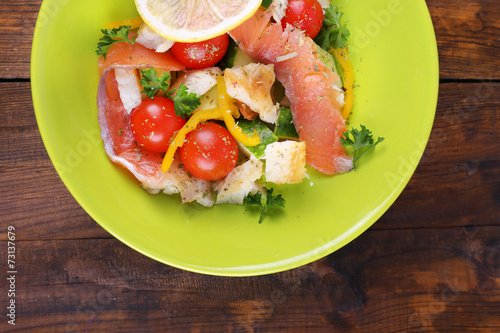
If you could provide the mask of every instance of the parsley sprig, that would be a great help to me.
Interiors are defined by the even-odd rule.
[[[168,92],[169,97],[173,99],[174,103],[175,111],[176,115],[180,116],[184,119],[186,115],[190,115],[200,104],[200,98],[194,93],[188,93],[187,88],[182,82],[176,92],[172,90]]]
[[[97,44],[97,49],[96,51],[97,55],[101,55],[106,56],[110,48],[114,43],[119,42],[127,42],[133,45],[135,42],[136,37],[129,39],[129,32],[132,26],[125,26],[121,25],[119,28],[105,29],[101,29],[101,31],[104,35]]]
[[[356,170],[356,162],[365,154],[369,151],[375,148],[375,146],[386,139],[383,137],[378,137],[377,141],[375,142],[372,135],[372,132],[362,125],[360,125],[361,131],[357,129],[352,129],[347,131],[343,133],[344,137],[340,139],[341,144],[345,147],[351,146],[353,150],[353,166]]]
[[[271,209],[275,207],[280,207],[284,208],[285,200],[280,193],[274,197],[273,193],[273,189],[266,189],[266,199],[264,204],[262,204],[262,196],[260,192],[253,194],[249,193],[244,199],[243,204],[247,206],[256,206],[261,209],[261,213],[259,219],[259,223],[262,223],[263,218],[266,213]]]
[[[170,84],[171,76],[168,72],[164,72],[161,77],[158,77],[157,72],[153,67],[146,69],[141,69],[142,78],[140,82],[144,89],[141,93],[145,93],[147,97],[153,99],[157,91],[162,90],[167,96],[168,94],[167,88],[168,89]]]
[[[341,48],[345,48],[347,45],[348,37],[351,35],[345,24],[343,26],[340,22],[343,14],[338,7],[331,5],[325,9],[323,25],[320,31],[314,40],[320,47],[328,51],[332,48],[336,49]]]
[[[141,69],[142,78],[140,82],[144,89],[142,92],[146,94],[149,98],[153,99],[157,91],[161,90],[170,98],[174,101],[175,114],[184,118],[192,113],[200,104],[200,97],[193,93],[189,93],[187,88],[182,82],[177,89],[168,90],[171,77],[168,72],[163,73],[161,77],[158,77],[157,72],[153,67],[146,69]]]

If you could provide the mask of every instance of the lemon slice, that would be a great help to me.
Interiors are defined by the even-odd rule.
[[[195,42],[208,39],[222,34],[237,26],[253,15],[261,5],[261,0],[135,0],[136,7],[144,22],[148,25],[156,32],[163,37],[171,40],[183,42]]]

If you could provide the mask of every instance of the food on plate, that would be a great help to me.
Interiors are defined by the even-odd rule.
[[[225,177],[233,170],[237,163],[238,157],[238,149],[236,141],[229,131],[219,124],[212,122],[199,124],[195,130],[190,132],[186,137],[184,145],[179,149],[182,163],[189,173],[195,177],[209,181],[221,179]]]
[[[215,1],[209,0],[135,0],[137,10],[146,24],[162,37],[180,42],[197,42],[218,36],[226,32],[254,14],[261,4],[261,0],[219,0]]]
[[[185,26],[176,26],[179,22],[161,26],[151,24],[154,17],[171,17],[173,4],[164,5],[159,1],[151,1],[149,8],[144,0],[136,0],[142,19],[127,20],[135,24],[135,29],[115,22],[103,32],[96,52],[99,57],[98,118],[105,150],[111,161],[128,169],[149,193],[180,194],[183,203],[196,201],[205,206],[228,203],[256,206],[261,209],[260,223],[266,212],[274,207],[284,207],[282,194],[274,195],[271,185],[300,184],[307,176],[307,165],[328,176],[354,169],[359,158],[383,140],[374,141],[370,132],[363,125],[361,131],[346,129],[346,120],[352,109],[353,70],[349,60],[346,42],[349,30],[339,22],[342,14],[335,6],[322,7],[317,0],[284,0],[264,1],[259,9],[253,9],[253,1],[232,1],[239,20],[237,25],[223,21],[214,26],[232,30],[214,37],[207,33],[202,41],[194,26],[191,36],[195,41],[174,41],[166,37],[174,38]],[[191,7],[193,1],[187,1],[179,7],[186,13],[200,13]],[[213,8],[208,1],[200,4]]]
[[[192,69],[200,69],[214,66],[222,59],[226,52],[229,44],[229,38],[227,34],[223,34],[210,39],[197,42],[188,43],[176,42],[171,47],[172,52],[177,59],[185,66]]]
[[[315,38],[321,29],[324,21],[323,9],[317,0],[289,0],[288,6],[286,8],[285,15],[281,21],[283,29],[286,29],[287,25],[303,30],[308,37]]]
[[[344,92],[338,87],[340,78],[326,66],[319,58],[313,40],[306,36],[302,30],[294,28],[289,25],[283,30],[281,24],[271,22],[272,12],[265,10],[259,10],[253,17],[229,32],[230,36],[238,42],[239,47],[247,53],[253,61],[266,64],[273,64],[277,80],[283,85],[292,110],[293,120],[301,141],[306,142],[306,153],[307,163],[317,170],[327,174],[342,173],[352,169],[352,158],[346,154],[344,147],[340,144],[340,139],[346,130],[345,121],[342,116],[339,101]]]

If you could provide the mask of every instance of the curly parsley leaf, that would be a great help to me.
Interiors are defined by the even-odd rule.
[[[353,166],[356,170],[356,163],[362,155],[375,148],[375,146],[381,142],[386,138],[380,136],[375,143],[374,138],[373,140],[372,132],[362,125],[361,125],[361,132],[357,129],[352,129],[347,131],[343,133],[344,137],[340,139],[341,144],[345,147],[350,146],[353,150]]]
[[[148,69],[141,69],[142,78],[140,82],[144,89],[141,93],[145,93],[149,98],[153,99],[157,91],[162,90],[167,96],[167,90],[169,86],[171,77],[169,72],[164,72],[162,76],[160,77],[157,76],[157,71],[152,67]]]
[[[341,24],[341,19],[343,14],[338,7],[331,5],[325,10],[323,25],[320,31],[314,40],[320,47],[328,51],[333,48],[335,49],[342,48],[346,48],[348,39],[350,33],[346,26]]]
[[[259,220],[259,223],[262,223],[263,218],[266,213],[271,209],[275,207],[280,207],[284,208],[285,200],[280,193],[274,197],[273,193],[273,189],[266,189],[266,202],[262,205],[262,196],[260,192],[253,194],[249,193],[244,199],[243,204],[247,206],[255,206],[260,208],[261,212]]]
[[[156,92],[160,90],[164,92],[166,96],[173,100],[174,106],[175,114],[184,118],[192,113],[200,104],[200,97],[193,93],[189,93],[187,88],[182,82],[178,88],[167,90],[169,88],[171,76],[168,72],[163,73],[162,77],[158,77],[157,72],[153,67],[146,69],[141,69],[142,78],[140,82],[144,89],[142,92],[146,94],[149,98],[154,99]]]
[[[193,93],[189,93],[187,88],[182,82],[178,89],[174,89],[170,90],[167,94],[174,102],[175,112],[177,116],[181,116],[183,119],[187,116],[191,115],[191,114],[200,104],[200,97]]]
[[[127,42],[131,44],[135,44],[135,37],[131,40],[129,37],[129,32],[132,26],[123,26],[123,25],[118,28],[106,29],[100,29],[104,36],[101,38],[97,44],[97,49],[96,51],[97,55],[101,55],[106,56],[110,48],[114,43],[119,42]]]

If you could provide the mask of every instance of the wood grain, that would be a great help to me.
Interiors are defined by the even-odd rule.
[[[500,51],[500,41],[498,37],[500,33],[500,7],[497,0],[488,0],[474,1],[460,0],[456,1],[450,0],[426,1],[432,18],[437,39],[440,64],[440,77],[444,79],[486,79],[491,80],[500,78],[500,59],[498,55]]]
[[[153,331],[186,332],[289,332],[426,332],[431,331],[450,332],[458,326],[463,332],[471,330],[489,332],[500,330],[499,310],[500,306],[500,226],[495,227],[434,229],[431,233],[424,229],[395,230],[389,231],[371,230],[331,256],[301,268],[261,277],[231,278],[207,276],[181,271],[148,259],[113,239],[22,241],[17,243],[22,260],[18,270],[18,294],[19,318],[16,331],[58,332],[73,331],[103,332],[111,329],[121,332]]]

